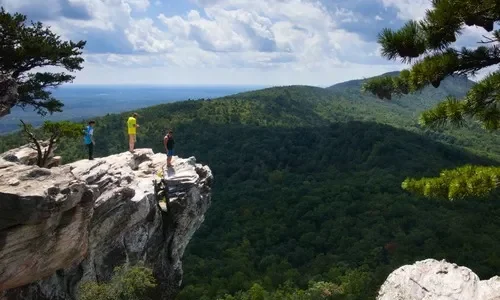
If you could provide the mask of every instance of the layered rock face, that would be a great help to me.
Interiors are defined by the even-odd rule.
[[[427,259],[411,265],[402,266],[391,273],[386,280],[379,291],[378,300],[500,300],[500,277],[496,276],[488,280],[481,281],[477,275],[468,268],[459,266],[445,261],[439,261],[432,259]]]
[[[164,168],[166,160],[165,154],[155,154],[149,149],[137,149],[133,155],[128,152],[93,160],[83,160],[59,167],[46,169],[0,160],[0,287],[2,299],[75,299],[79,284],[88,280],[106,281],[110,279],[116,266],[141,262],[153,269],[163,299],[170,299],[177,292],[182,280],[182,256],[191,237],[204,220],[204,215],[210,204],[212,176],[209,168],[196,163],[194,158],[184,159],[174,158],[175,167],[165,172],[169,188],[168,206],[156,200],[153,182],[159,170]]]
[[[0,160],[0,290],[8,289],[26,284],[51,275],[57,270],[69,266],[73,263],[79,262],[87,251],[88,242],[88,228],[92,218],[95,193],[82,181],[77,179],[72,175],[69,167],[65,168],[44,169],[11,163]]]

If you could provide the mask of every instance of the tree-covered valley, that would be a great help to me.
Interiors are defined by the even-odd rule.
[[[401,182],[407,177],[435,176],[442,170],[470,163],[482,165],[498,165],[500,141],[498,134],[485,132],[473,124],[463,128],[433,130],[421,128],[417,123],[418,112],[431,107],[449,93],[462,97],[473,83],[462,77],[448,79],[437,89],[430,87],[421,92],[388,102],[360,92],[361,81],[353,81],[325,89],[307,86],[278,87],[243,93],[216,99],[204,99],[165,104],[139,110],[137,147],[153,148],[155,152],[164,151],[162,141],[167,129],[173,129],[176,140],[176,154],[183,157],[195,156],[199,162],[210,165],[215,177],[212,205],[201,228],[197,231],[184,256],[184,286],[177,299],[253,299],[249,295],[268,293],[277,300],[302,290],[306,294],[312,282],[326,282],[340,289],[333,299],[374,299],[378,288],[390,272],[399,266],[426,258],[445,259],[470,268],[483,278],[495,275],[500,267],[500,257],[492,250],[500,246],[495,236],[500,227],[500,204],[495,194],[488,200],[471,199],[452,202],[419,197],[401,190]],[[112,114],[95,119],[96,157],[127,151],[126,121],[128,114]],[[85,158],[85,149],[81,140],[65,140],[57,150],[66,162]],[[2,151],[27,142],[18,133],[2,137],[0,147]]]

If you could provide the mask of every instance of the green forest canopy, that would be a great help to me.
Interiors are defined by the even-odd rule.
[[[498,216],[500,205],[493,195],[489,202],[467,201],[448,202],[422,199],[404,192],[399,183],[407,177],[429,176],[439,171],[470,163],[481,165],[498,165],[499,136],[491,135],[472,125],[452,131],[446,129],[432,130],[422,128],[415,122],[414,109],[423,110],[440,100],[434,88],[408,97],[416,103],[409,107],[403,103],[405,99],[395,103],[378,100],[366,94],[360,96],[351,93],[351,88],[359,90],[360,82],[358,87],[326,89],[306,86],[275,87],[211,100],[186,101],[150,107],[139,111],[138,147],[152,147],[155,152],[163,151],[162,139],[167,129],[173,128],[176,136],[176,153],[182,157],[195,156],[197,160],[210,166],[214,173],[213,202],[205,221],[189,245],[184,258],[184,287],[177,299],[216,299],[225,295],[250,290],[255,284],[274,294],[287,289],[300,289],[306,294],[311,282],[326,282],[343,288],[345,299],[373,299],[380,285],[390,272],[401,265],[427,258],[445,259],[471,268],[483,278],[495,275],[500,265],[499,256],[489,250],[500,246],[495,236],[500,227]],[[102,156],[127,150],[125,123],[128,113],[96,118],[95,138],[97,155]],[[67,162],[85,157],[82,141],[60,144],[59,153]],[[21,143],[16,133],[0,140],[0,148],[5,149]],[[460,91],[464,78],[450,78],[446,80],[448,90]]]
[[[392,99],[393,95],[405,95],[419,91],[430,85],[438,87],[446,77],[454,75],[473,75],[485,68],[498,65],[500,61],[500,50],[498,46],[500,39],[500,29],[495,29],[494,24],[500,24],[500,2],[496,0],[441,0],[432,2],[432,8],[427,11],[425,16],[421,21],[411,20],[397,31],[385,28],[379,35],[378,40],[382,47],[382,55],[389,60],[399,59],[403,62],[414,63],[410,70],[404,70],[397,76],[383,76],[367,81],[362,90],[369,91],[382,99]],[[446,99],[420,115],[420,124],[429,127],[440,127],[449,124],[459,127],[465,125],[469,121],[475,121],[488,131],[500,129],[500,112],[498,92],[500,83],[500,72],[496,70],[477,83],[463,96],[447,95]],[[454,199],[473,196],[485,196],[498,187],[500,182],[500,167],[464,166],[453,170],[444,170],[438,178],[408,179],[404,181],[403,188],[430,197]],[[480,26],[488,32],[480,42],[479,47],[463,47],[459,49],[453,45],[466,26]]]
[[[417,112],[427,110],[449,94],[458,99],[468,96],[463,83],[471,84],[463,77],[444,78],[437,89],[424,88],[391,102],[385,102],[360,92],[362,82],[351,82],[324,89],[306,86],[277,87],[210,100],[187,101],[141,109],[140,129],[138,133],[138,147],[151,147],[157,152],[163,150],[161,140],[167,128],[173,128],[176,133],[177,153],[184,157],[193,155],[213,169],[216,180],[213,192],[213,203],[204,223],[189,245],[184,260],[184,287],[177,299],[247,299],[252,295],[272,297],[291,293],[317,295],[318,288],[331,290],[334,295],[344,299],[373,299],[379,286],[390,272],[401,265],[427,258],[445,259],[471,268],[483,278],[494,276],[500,266],[500,258],[493,250],[500,246],[495,237],[500,225],[498,217],[500,206],[495,194],[485,197],[488,201],[479,200],[450,202],[425,199],[402,192],[399,183],[409,177],[430,176],[443,169],[452,169],[465,164],[498,166],[499,134],[483,132],[475,123],[464,124],[458,130],[424,128],[415,122]],[[96,118],[96,153],[101,156],[126,151],[125,113]],[[68,141],[60,145],[59,152],[67,162],[85,157],[82,141]],[[0,142],[0,149],[5,150],[26,142],[17,133],[3,137]],[[404,87],[404,74],[379,81],[391,87]],[[437,85],[434,77],[431,81],[416,81],[423,87],[429,83]],[[488,13],[497,18],[497,6]],[[443,1],[438,3],[457,3],[466,1]],[[391,90],[377,95],[393,95]],[[436,35],[430,35],[429,41],[435,41]],[[410,24],[410,31],[418,27]],[[492,0],[483,3],[494,5]]]

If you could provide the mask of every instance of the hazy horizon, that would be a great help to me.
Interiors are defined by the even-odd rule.
[[[66,84],[53,89],[53,96],[64,103],[63,112],[59,112],[43,117],[39,115],[30,107],[23,109],[19,107],[14,107],[9,114],[0,119],[0,134],[8,133],[19,129],[19,118],[36,126],[47,120],[57,121],[62,120],[68,120],[79,122],[89,118],[97,117],[112,113],[118,113],[164,103],[189,100],[206,99],[211,99],[266,87],[265,86],[253,85],[155,85],[117,85],[109,84],[93,85],[84,85]]]

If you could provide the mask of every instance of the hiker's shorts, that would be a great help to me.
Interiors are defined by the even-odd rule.
[[[174,150],[172,149],[170,150],[168,150],[167,155],[168,156],[173,156],[174,154]]]

